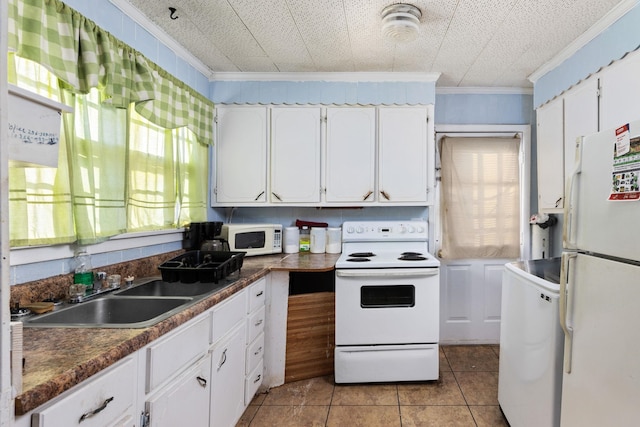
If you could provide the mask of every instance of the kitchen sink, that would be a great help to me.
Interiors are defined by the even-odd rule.
[[[115,292],[115,295],[122,296],[166,297],[194,297],[208,294],[221,289],[234,282],[222,280],[218,283],[202,282],[189,283],[173,282],[167,282],[160,280],[154,280],[149,282],[143,283],[134,287]]]
[[[24,323],[24,327],[67,327],[90,328],[144,328],[157,323],[177,313],[196,300],[188,297],[142,297],[108,296],[81,303],[68,306],[49,313],[36,316],[26,319]]]

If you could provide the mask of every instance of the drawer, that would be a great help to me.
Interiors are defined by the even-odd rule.
[[[252,400],[259,388],[262,383],[263,379],[263,360],[259,364],[245,380],[245,405],[248,405]]]
[[[160,340],[147,348],[146,393],[150,392],[158,386],[181,371],[185,367],[199,358],[208,351],[210,331],[210,314],[199,318],[181,328],[170,336]]]
[[[256,339],[247,347],[246,352],[246,368],[245,372],[247,375],[256,368],[259,362],[263,360],[264,352],[264,333],[260,333]]]
[[[266,282],[266,278],[263,277],[247,288],[248,289],[249,299],[248,309],[247,313],[251,313],[260,307],[264,306],[265,302]]]
[[[243,290],[230,298],[215,306],[213,310],[213,331],[211,343],[215,343],[233,329],[237,324],[245,319],[247,302],[246,297],[247,293]]]
[[[84,383],[77,386],[38,409],[32,414],[32,426],[39,427],[74,426],[80,424],[84,427],[93,427],[111,425],[117,425],[118,421],[132,415],[134,410],[132,406],[135,399],[136,362],[134,357],[128,357],[115,365],[92,377]]]
[[[265,323],[265,308],[264,306],[252,314],[251,313],[247,319],[247,344],[253,342],[258,335],[263,332]]]

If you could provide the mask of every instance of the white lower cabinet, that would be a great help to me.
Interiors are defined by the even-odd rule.
[[[211,368],[211,356],[208,354],[167,386],[163,388],[161,392],[149,399],[146,404],[146,412],[153,415],[149,418],[153,427],[173,427],[182,425],[192,427],[208,427],[209,423]]]
[[[241,323],[224,338],[214,345],[211,354],[212,370],[212,377],[210,423],[210,427],[233,427],[242,415],[245,409],[244,398],[245,346],[245,323]]]
[[[37,409],[32,415],[32,427],[67,427],[77,425],[85,427],[121,426],[127,418],[132,420],[135,414],[136,368],[136,357],[130,356],[91,378],[84,383]]]

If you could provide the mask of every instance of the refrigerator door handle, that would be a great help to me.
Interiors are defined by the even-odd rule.
[[[564,350],[564,369],[567,374],[571,373],[572,350],[573,328],[570,323],[568,318],[569,310],[570,284],[569,275],[570,277],[571,260],[577,257],[577,253],[568,253],[566,252],[562,254],[562,260],[560,281],[559,304],[559,318],[561,326],[564,332],[565,341]]]
[[[574,215],[574,211],[573,207],[577,205],[577,193],[574,193],[575,184],[581,171],[581,152],[583,140],[583,137],[579,137],[576,141],[575,166],[570,175],[565,189],[564,219],[563,228],[563,245],[565,249],[577,249],[577,243],[575,238]]]

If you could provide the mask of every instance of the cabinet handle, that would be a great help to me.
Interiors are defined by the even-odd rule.
[[[262,324],[263,323],[263,319],[261,319],[253,326],[257,326],[256,327]]]
[[[197,376],[196,378],[199,384],[204,388],[205,388],[207,384],[207,380],[204,378],[200,376]]]
[[[272,195],[279,201],[282,201],[281,197],[277,194],[273,192],[272,191]]]
[[[390,200],[390,196],[384,191],[380,191],[380,193],[386,200]]]
[[[255,383],[259,382],[261,378],[261,374],[260,373],[254,381],[254,383]]]
[[[83,414],[80,418],[78,422],[80,423],[89,418],[99,413],[105,409],[110,402],[114,400],[114,397],[110,397],[103,402],[101,406],[93,410]]]
[[[368,193],[364,195],[362,200],[365,201],[373,194],[373,191],[369,191]]]
[[[265,195],[265,191],[263,191],[259,194],[258,194],[254,200],[255,201],[257,201],[264,193]]]
[[[225,349],[222,354],[220,362],[217,368],[218,372],[220,370],[222,366],[226,363],[227,355],[226,357],[227,349]]]
[[[254,355],[256,355],[260,354],[261,350],[262,352],[262,347],[259,347],[255,353],[254,351]]]
[[[257,296],[255,297],[259,297],[262,296],[264,292],[262,291],[261,291],[255,295]]]

